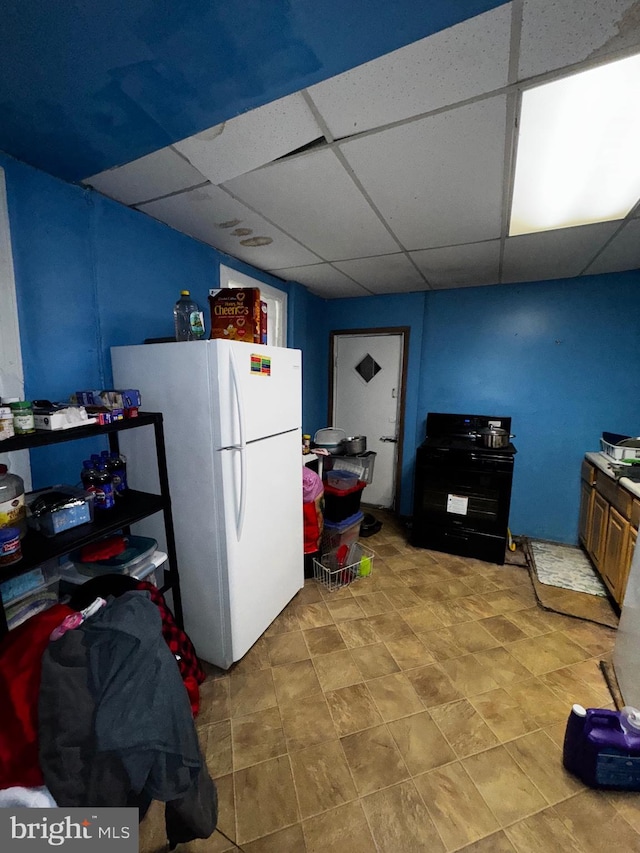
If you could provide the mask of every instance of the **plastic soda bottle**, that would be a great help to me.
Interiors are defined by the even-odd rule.
[[[175,335],[176,341],[189,341],[202,339],[205,333],[203,312],[196,302],[192,299],[188,290],[182,290],[179,300],[175,303],[174,310],[174,317]]]
[[[111,474],[107,470],[105,461],[100,461],[97,466],[97,470],[93,486],[90,490],[95,492],[95,511],[104,511],[113,508],[115,501],[112,478]]]

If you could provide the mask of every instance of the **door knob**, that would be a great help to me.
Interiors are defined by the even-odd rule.
[[[398,439],[394,436],[383,436],[378,439],[383,442],[397,443]]]

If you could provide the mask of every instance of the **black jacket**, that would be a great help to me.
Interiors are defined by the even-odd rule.
[[[162,635],[160,613],[146,592],[134,591],[116,598],[82,625],[50,643],[43,657],[39,709],[40,762],[45,782],[59,806],[138,806],[143,814],[153,798],[166,802],[167,835],[171,844],[207,837],[214,831],[217,819],[217,794],[200,751],[188,697],[177,664]]]

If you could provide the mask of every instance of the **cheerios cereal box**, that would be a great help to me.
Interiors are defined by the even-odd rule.
[[[239,340],[251,343],[260,343],[261,337],[261,321],[260,290],[256,288],[223,288],[209,295],[211,321],[210,326],[210,339],[218,339]]]

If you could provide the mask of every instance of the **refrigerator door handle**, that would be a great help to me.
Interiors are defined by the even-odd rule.
[[[246,459],[245,424],[245,415],[237,364],[232,348],[229,352],[231,371],[231,376],[238,416],[239,434],[239,444],[236,448],[240,453],[240,497],[236,522],[236,535],[238,542],[241,539],[246,509],[247,480]]]

